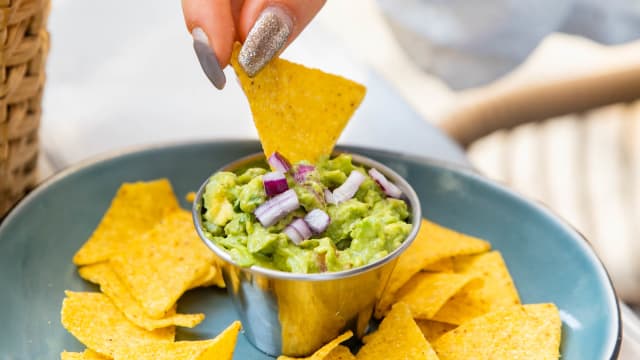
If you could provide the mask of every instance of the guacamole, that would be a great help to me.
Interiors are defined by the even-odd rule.
[[[346,153],[332,159],[324,158],[314,165],[303,162],[274,171],[259,167],[245,169],[236,173],[223,171],[215,174],[209,179],[203,194],[202,222],[204,232],[208,239],[229,253],[234,262],[245,267],[255,265],[287,272],[308,273],[344,270],[365,265],[384,257],[398,247],[410,233],[409,210],[397,187],[389,183],[376,169],[367,169],[352,163],[352,157]],[[386,186],[395,187],[396,192],[389,192]]]

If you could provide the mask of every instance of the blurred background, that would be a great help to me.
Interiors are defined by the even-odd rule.
[[[396,149],[404,143],[404,151],[422,154],[456,145],[436,141],[424,143],[412,120],[440,127],[456,141],[477,170],[551,207],[586,235],[606,265],[622,298],[631,305],[640,306],[640,104],[633,101],[640,96],[640,21],[639,1],[552,0],[524,1],[488,0],[484,2],[419,0],[354,0],[329,1],[316,19],[282,56],[366,83],[370,92],[340,142]],[[126,0],[52,0],[49,19],[50,45],[40,127],[39,179],[98,154],[134,146],[199,139],[230,138],[257,138],[246,101],[228,68],[228,84],[224,91],[217,91],[203,75],[192,49],[192,40],[184,26],[179,1]],[[373,113],[389,123],[367,123]],[[384,127],[383,137],[376,127]]]

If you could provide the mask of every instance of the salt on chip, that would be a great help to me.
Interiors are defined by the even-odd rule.
[[[315,163],[321,155],[330,155],[339,136],[365,95],[366,88],[362,85],[336,75],[328,74],[316,69],[312,69],[278,58],[274,59],[252,78],[247,75],[237,61],[240,45],[236,42],[231,62],[249,102],[255,123],[266,157],[277,151],[290,161],[295,162],[305,160]]]
[[[204,314],[175,314],[175,305],[169,312],[166,317],[158,319],[149,318],[142,307],[132,295],[126,285],[122,282],[111,268],[108,262],[85,266],[79,269],[79,273],[81,277],[89,281],[100,285],[101,291],[110,298],[116,307],[132,322],[138,326],[150,330],[171,326],[194,327],[204,320]]]
[[[145,344],[159,344],[173,341],[175,333],[175,327],[170,327],[149,331],[136,326],[125,318],[108,297],[102,293],[86,292],[77,292],[65,291],[66,297],[63,301],[61,315],[62,324],[71,334],[87,347],[103,355],[113,357],[115,353],[127,347]]]
[[[190,213],[180,209],[169,214],[151,230],[131,241],[127,249],[112,258],[111,266],[117,275],[126,285],[134,297],[142,306],[148,316],[158,319],[166,316],[167,312],[172,308],[179,298],[196,280],[205,276],[214,260],[213,254],[202,242],[195,231]]]
[[[470,281],[475,278],[473,275],[449,273],[427,273],[423,272],[412,277],[399,291],[395,301],[406,303],[409,307],[414,318],[419,319],[431,319],[447,301]]]
[[[502,307],[520,304],[520,300],[516,288],[503,259],[498,250],[484,254],[456,259],[455,264],[456,269],[462,273],[477,277],[482,280],[481,286],[467,286],[455,295],[433,316],[434,320],[455,324],[462,324],[478,316]]]
[[[73,352],[67,352],[65,351],[61,353],[61,360],[110,360],[111,358],[100,354],[90,349],[86,349],[83,353]]]
[[[561,332],[561,322],[557,308],[552,304],[534,304],[521,306],[513,306],[483,315],[468,322],[445,334],[436,340],[433,345],[438,355],[441,360],[474,359],[538,359],[543,360],[560,358],[559,352]]]
[[[416,322],[423,334],[425,338],[430,344],[446,333],[456,328],[456,325],[430,320],[417,319],[416,318]]]
[[[310,356],[303,358],[295,358],[282,355],[278,357],[278,360],[297,360],[295,359],[304,360],[319,360],[326,359],[329,354],[339,346],[339,344],[347,340],[353,336],[352,331],[347,331],[328,343],[323,346]]]
[[[375,315],[378,319],[387,312],[394,299],[397,292],[411,277],[429,265],[446,258],[457,256],[481,253],[490,250],[490,244],[486,241],[451,230],[427,220],[423,219],[418,233],[414,241],[405,252],[401,254],[376,307]]]
[[[125,183],[121,185],[108,210],[91,236],[74,256],[73,261],[76,265],[87,265],[107,260],[122,249],[126,247],[129,239],[138,236],[151,228],[165,215],[169,212],[179,208],[179,204],[170,184],[167,178],[148,182]]]
[[[125,348],[118,352],[115,357],[115,360],[231,360],[233,356],[238,334],[241,327],[240,322],[235,321],[214,339],[199,341],[181,341],[169,343],[157,344],[149,344]]]
[[[412,317],[409,307],[403,303],[398,303],[393,306],[391,310],[383,320],[377,330],[363,339],[365,343],[356,355],[356,359],[361,360],[376,360],[380,359],[391,360],[418,359],[437,360],[438,358],[436,354],[424,337],[420,329]]]

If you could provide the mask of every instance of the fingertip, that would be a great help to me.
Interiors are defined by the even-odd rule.
[[[226,0],[182,0],[183,11],[186,25],[189,31],[193,36],[193,29],[200,28],[207,36],[209,46],[213,49],[218,63],[221,68],[225,68],[229,63],[233,46],[236,36],[236,31],[230,2]]]

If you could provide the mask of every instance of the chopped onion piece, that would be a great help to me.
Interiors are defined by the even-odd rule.
[[[298,245],[304,240],[297,230],[290,225],[288,225],[283,231],[287,236],[294,244]]]
[[[275,196],[259,206],[254,212],[254,214],[260,223],[265,227],[271,226],[291,212],[299,208],[300,204],[297,195],[293,189],[288,190]]]
[[[365,175],[356,170],[352,170],[345,182],[333,191],[333,197],[334,203],[338,204],[345,201],[350,199],[354,196],[365,179]]]
[[[310,229],[314,234],[319,234],[325,231],[329,225],[330,221],[329,215],[324,211],[320,209],[314,209],[305,216],[304,220]]]
[[[286,173],[290,170],[291,166],[289,162],[286,158],[276,151],[268,158],[268,162],[269,164],[274,170],[279,171],[282,173]]]
[[[329,204],[335,204],[335,200],[333,194],[329,189],[325,189],[324,192],[324,198],[326,203]]]
[[[402,196],[402,192],[396,185],[391,182],[381,173],[377,169],[371,168],[368,173],[378,185],[379,185],[386,195],[395,198],[399,198]]]
[[[312,230],[308,225],[303,219],[297,218],[290,223],[289,226],[293,227],[302,237],[303,239],[307,239],[311,237],[312,233]]]
[[[297,166],[296,171],[294,174],[294,178],[296,182],[301,183],[305,181],[308,173],[311,172],[315,170],[315,166],[302,164]]]
[[[265,191],[268,197],[272,197],[281,193],[289,189],[289,187],[285,175],[278,171],[270,172],[264,175],[263,176],[263,182]]]

